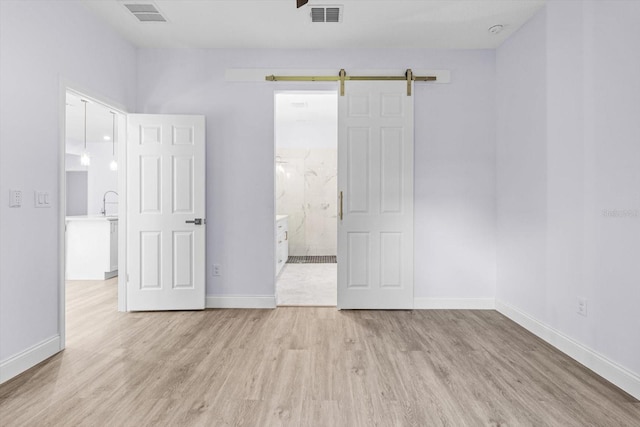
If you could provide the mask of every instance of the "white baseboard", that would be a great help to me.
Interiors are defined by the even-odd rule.
[[[276,301],[275,296],[206,296],[205,308],[235,308],[258,309],[272,309],[276,308]]]
[[[628,393],[636,399],[640,399],[640,377],[591,349],[514,307],[502,301],[496,300],[496,310],[545,341]]]
[[[430,298],[414,297],[414,309],[449,309],[454,310],[458,309],[471,310],[491,310],[495,309],[495,302],[494,298]]]
[[[57,335],[33,346],[10,358],[0,362],[0,384],[5,382],[52,356],[60,351],[60,336]]]

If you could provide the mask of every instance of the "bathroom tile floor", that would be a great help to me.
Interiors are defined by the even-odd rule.
[[[286,263],[277,281],[276,287],[277,299],[277,305],[282,306],[337,306],[337,264],[294,264]]]

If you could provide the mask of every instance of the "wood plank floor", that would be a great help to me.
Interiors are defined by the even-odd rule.
[[[209,310],[197,312],[116,313],[116,282],[102,282],[73,282],[68,285],[67,349],[0,387],[0,424],[4,426],[147,426],[278,426],[593,426],[640,426],[640,405],[636,400],[494,311],[338,311],[334,308],[285,307],[272,310]]]

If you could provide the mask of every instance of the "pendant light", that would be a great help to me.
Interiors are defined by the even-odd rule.
[[[82,154],[80,159],[81,165],[85,166],[89,166],[90,164],[90,158],[87,151],[87,100],[81,99],[81,100],[84,104],[84,150]]]
[[[115,142],[116,137],[115,126],[116,113],[112,111],[111,110],[112,118],[112,139],[111,137],[112,143],[112,160],[110,163],[110,168],[113,172],[118,170],[118,166],[115,155],[115,146],[116,140]]]

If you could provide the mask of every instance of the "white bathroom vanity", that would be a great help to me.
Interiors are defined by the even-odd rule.
[[[276,236],[276,276],[278,276],[284,265],[287,262],[289,249],[288,243],[288,215],[276,215],[276,228],[275,232]]]

